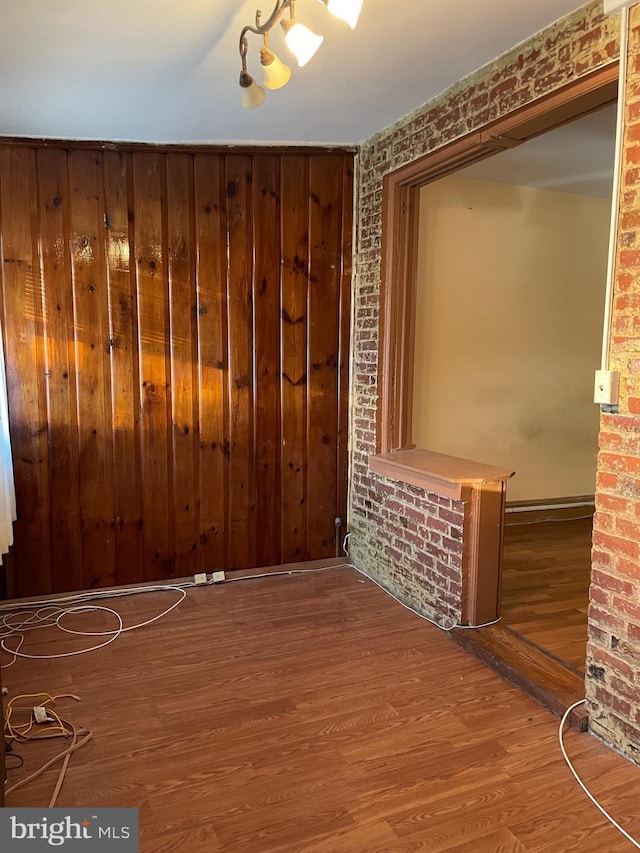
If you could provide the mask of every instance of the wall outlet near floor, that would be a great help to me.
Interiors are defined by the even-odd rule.
[[[212,581],[215,583],[220,583],[225,581],[226,577],[224,571],[216,571],[212,573]]]
[[[207,583],[207,574],[203,572],[204,573],[198,573],[194,574],[194,580],[195,584],[201,585]]]

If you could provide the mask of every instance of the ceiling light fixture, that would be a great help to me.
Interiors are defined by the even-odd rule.
[[[240,31],[239,48],[242,66],[239,82],[242,90],[240,100],[242,106],[250,110],[257,107],[265,100],[265,91],[247,71],[248,40],[246,35],[250,32],[263,37],[264,42],[260,52],[263,71],[263,84],[265,88],[273,90],[283,87],[289,80],[292,71],[270,50],[268,39],[269,33],[279,21],[285,33],[285,43],[296,58],[300,67],[304,66],[320,47],[323,37],[314,33],[296,20],[295,9],[295,0],[276,0],[276,4],[267,21],[262,25],[260,11],[256,11],[255,26],[247,25]],[[354,30],[362,7],[363,0],[318,0],[336,17],[346,22]],[[286,9],[290,12],[289,20],[280,21]]]

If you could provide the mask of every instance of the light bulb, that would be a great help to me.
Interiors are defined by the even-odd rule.
[[[258,85],[246,71],[242,71],[240,75],[240,83],[241,89],[240,102],[242,107],[246,109],[254,109],[261,105],[265,98],[265,92],[263,88]]]
[[[264,47],[261,50],[261,61],[263,68],[263,84],[267,89],[274,90],[281,88],[287,83],[291,75],[291,69],[287,66],[273,53],[268,48]]]
[[[327,5],[328,10],[336,17],[344,21],[353,29],[355,30],[362,7],[363,0],[328,0]]]
[[[318,49],[323,41],[323,37],[314,33],[305,26],[296,22],[287,21],[282,23],[285,33],[285,41],[288,47],[296,58],[300,67],[302,67],[308,62]]]

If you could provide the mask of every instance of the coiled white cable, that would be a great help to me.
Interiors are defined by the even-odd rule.
[[[23,602],[16,605],[8,604],[0,606],[0,648],[13,658],[10,662],[2,665],[3,670],[13,665],[18,658],[41,660],[70,657],[98,650],[114,642],[124,633],[147,626],[163,618],[179,605],[187,595],[186,588],[195,585],[189,583],[180,585],[139,587],[123,590],[84,593],[58,598],[52,601],[33,601],[27,606],[38,608],[34,611],[28,610]],[[109,599],[156,591],[174,591],[179,593],[179,598],[161,612],[149,619],[126,627],[120,614],[108,606],[84,603],[97,599]],[[66,633],[86,637],[106,637],[105,641],[83,648],[64,653],[36,655],[21,651],[27,633],[42,628],[55,627]],[[115,617],[118,627],[103,631],[83,631],[71,628],[61,624],[63,619],[73,613],[102,612]],[[17,638],[17,644],[13,648],[9,641]],[[59,606],[73,603],[75,606]]]

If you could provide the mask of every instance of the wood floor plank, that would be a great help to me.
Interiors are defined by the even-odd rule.
[[[322,837],[316,837],[308,844],[301,845],[297,844],[288,848],[283,848],[283,853],[327,853],[367,853],[374,849],[389,851],[397,849],[398,839],[389,826],[383,821],[367,825],[357,825],[337,832],[333,831]]]
[[[550,520],[530,523],[531,512],[508,515],[504,539],[502,586],[502,622],[532,642],[584,673],[587,635],[587,616],[591,562],[592,517],[556,521]]]
[[[161,837],[153,837],[153,850],[157,853],[176,853],[176,851],[189,851],[189,853],[218,853],[223,850],[218,841],[213,826],[209,824],[200,824],[195,827],[191,826],[185,829],[167,834]],[[142,834],[141,842],[145,844],[145,838]]]
[[[507,829],[501,829],[488,835],[474,839],[473,844],[473,853],[526,853],[527,848]],[[469,847],[466,842],[462,845],[456,845],[451,847],[445,848],[446,853],[468,853]]]
[[[629,844],[609,826],[576,786],[558,750],[556,718],[450,641],[449,636],[410,613],[353,570],[334,568],[303,575],[267,578],[190,590],[187,599],[167,617],[88,655],[50,661],[21,661],[4,672],[11,695],[39,690],[77,693],[83,701],[59,700],[59,711],[95,733],[92,742],[73,756],[58,805],[135,806],[140,809],[141,853],[428,853],[566,851],[625,853]],[[577,767],[610,810],[637,836],[640,832],[636,799],[638,769],[588,735],[567,734],[567,747]],[[154,593],[117,600],[125,625],[149,618],[175,600],[176,593]],[[10,806],[45,806],[58,772],[55,768],[8,797]],[[30,635],[24,648],[54,653],[83,645],[79,638],[47,630]],[[12,782],[60,747],[56,743],[24,745],[25,769],[9,771]],[[73,617],[73,626],[107,623],[106,618],[85,614]]]

